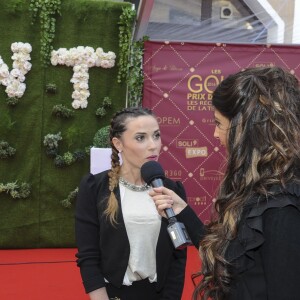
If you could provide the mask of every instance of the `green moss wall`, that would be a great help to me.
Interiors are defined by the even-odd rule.
[[[60,204],[78,185],[81,177],[89,171],[89,155],[84,160],[63,168],[56,167],[53,160],[46,155],[43,143],[44,135],[61,132],[62,140],[59,144],[59,154],[84,148],[92,144],[95,133],[102,127],[108,124],[113,112],[125,106],[126,85],[117,83],[117,59],[115,67],[108,69],[96,67],[89,69],[89,90],[88,107],[84,109],[74,110],[74,118],[62,119],[52,116],[53,105],[62,104],[71,109],[73,85],[69,82],[73,74],[72,67],[51,65],[45,68],[41,65],[40,48],[40,29],[38,20],[32,26],[29,8],[30,0],[6,0],[1,4],[0,15],[0,55],[11,71],[12,65],[11,43],[16,42],[29,42],[32,47],[31,58],[32,68],[26,76],[26,90],[16,107],[7,106],[6,99],[5,86],[0,85],[0,140],[4,140],[17,150],[15,156],[5,159],[0,159],[0,183],[17,182],[28,182],[31,186],[31,195],[25,199],[15,199],[6,193],[0,193],[0,248],[74,247],[74,202],[69,209]],[[128,7],[129,3],[89,0],[62,0],[61,15],[57,17],[55,38],[53,43],[54,49],[82,46],[101,47],[105,52],[112,51],[118,56],[118,22],[123,8]],[[101,106],[103,98],[107,96],[112,99],[113,106],[105,117],[98,119],[95,114],[96,109]],[[48,83],[55,83],[58,89],[55,94],[47,93],[45,88]]]

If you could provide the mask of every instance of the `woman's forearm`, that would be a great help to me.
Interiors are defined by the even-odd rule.
[[[93,291],[88,294],[90,298],[90,300],[109,300],[109,298],[107,294],[106,289],[107,288],[103,287]]]

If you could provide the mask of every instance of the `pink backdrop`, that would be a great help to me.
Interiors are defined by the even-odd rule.
[[[143,106],[153,109],[157,116],[161,127],[163,145],[159,161],[165,170],[166,176],[172,179],[182,181],[186,189],[189,203],[197,213],[203,222],[207,222],[210,218],[212,203],[222,176],[222,166],[225,160],[225,151],[213,136],[214,128],[213,108],[211,104],[211,95],[218,83],[225,77],[230,74],[249,67],[278,65],[290,71],[300,79],[300,46],[250,45],[226,44],[209,44],[166,42],[153,42],[149,41],[145,43],[144,63],[143,67],[144,73],[144,87]]]

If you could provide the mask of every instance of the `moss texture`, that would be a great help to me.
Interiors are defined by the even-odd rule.
[[[59,142],[59,154],[63,155],[67,151],[71,152],[92,145],[94,136],[101,127],[108,125],[112,114],[125,105],[126,86],[117,82],[117,64],[112,69],[89,68],[89,88],[88,108],[76,110],[73,117],[69,119],[56,118],[52,113],[53,106],[61,104],[71,109],[73,85],[70,81],[72,74],[72,67],[56,66],[43,67],[40,61],[40,30],[38,21],[32,25],[29,9],[30,0],[7,0],[2,5],[0,12],[0,30],[1,34],[0,55],[11,71],[12,65],[12,53],[10,47],[13,42],[29,42],[32,46],[31,58],[32,68],[26,76],[26,91],[17,105],[13,107],[6,104],[5,86],[0,86],[0,140],[4,140],[17,150],[15,155],[7,159],[0,159],[0,183],[15,182],[27,182],[31,184],[31,195],[26,199],[14,199],[5,193],[0,193],[0,248],[74,247],[74,204],[69,208],[65,208],[61,203],[78,185],[81,177],[89,171],[89,157],[87,156],[84,160],[63,168],[55,167],[53,159],[46,156],[43,144],[44,135],[61,132],[63,140]],[[101,47],[105,52],[112,51],[118,56],[118,23],[123,7],[130,5],[129,3],[89,0],[62,0],[61,16],[57,16],[56,31],[53,45],[55,49],[82,46]],[[104,97],[112,98],[112,107],[104,118],[96,118],[95,111],[101,106]],[[49,83],[56,85],[56,90],[53,94],[45,89]]]

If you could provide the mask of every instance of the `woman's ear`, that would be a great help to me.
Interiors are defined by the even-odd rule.
[[[114,137],[112,138],[112,142],[115,148],[120,152],[122,152],[122,143],[118,138]]]

